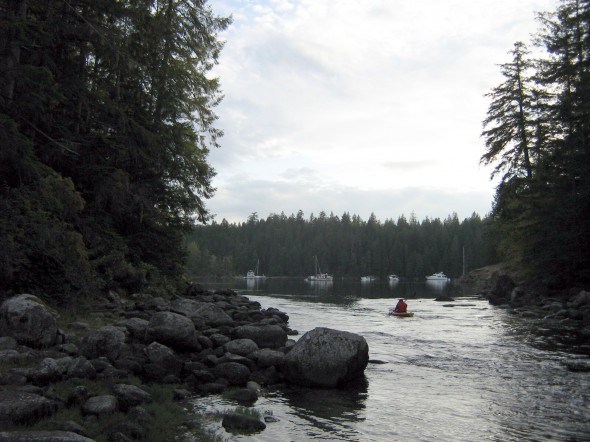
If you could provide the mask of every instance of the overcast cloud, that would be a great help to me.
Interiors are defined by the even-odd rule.
[[[303,209],[306,217],[323,211],[340,216],[345,211],[367,219],[373,211],[380,220],[416,213],[417,218],[443,218],[456,211],[462,220],[475,212],[485,216],[491,208],[495,184],[489,178],[492,169],[478,165],[485,146],[480,136],[489,100],[483,95],[501,81],[498,64],[508,61],[507,53],[517,40],[527,41],[537,29],[534,12],[556,9],[557,1],[541,0],[306,0],[300,1],[278,0],[216,0],[210,3],[217,14],[233,16],[234,22],[221,37],[227,42],[214,73],[220,77],[225,99],[217,109],[219,127],[225,131],[220,148],[211,152],[210,161],[218,173],[214,181],[217,193],[207,204],[216,220],[243,221],[254,211],[261,217],[283,212],[288,215]]]

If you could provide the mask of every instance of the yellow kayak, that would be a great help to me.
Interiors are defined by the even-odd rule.
[[[411,312],[395,312],[392,310],[390,310],[389,313],[390,316],[403,317],[413,317],[415,313]]]

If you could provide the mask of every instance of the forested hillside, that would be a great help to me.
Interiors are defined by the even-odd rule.
[[[300,210],[297,215],[272,214],[265,219],[259,219],[256,213],[252,214],[245,223],[231,224],[226,221],[205,226],[198,226],[188,240],[189,257],[188,262],[188,273],[193,276],[226,276],[246,273],[260,261],[260,271],[268,276],[302,276],[314,273],[314,256],[318,257],[322,271],[326,271],[336,276],[385,275],[392,273],[408,278],[420,278],[437,271],[443,271],[454,278],[462,274],[464,249],[466,270],[483,266],[495,261],[494,249],[487,227],[487,222],[475,214],[461,222],[455,213],[444,220],[428,218],[420,222],[413,215],[408,219],[401,215],[397,221],[389,220],[381,223],[373,214],[366,222],[358,216],[345,213],[340,217],[323,213],[306,219]]]
[[[207,162],[208,149],[216,144],[221,132],[214,125],[216,116],[212,110],[221,98],[217,79],[208,77],[223,44],[215,36],[228,25],[229,20],[215,16],[205,1],[59,0],[12,0],[0,2],[0,293],[4,295],[21,291],[62,297],[109,288],[162,290],[180,280],[184,270],[183,236],[196,221],[209,218],[204,201],[212,195],[211,179],[214,173]]]
[[[496,165],[495,173],[502,178],[497,190],[492,219],[500,234],[500,250],[503,256],[532,280],[544,281],[556,287],[572,284],[590,284],[590,0],[563,0],[555,12],[538,15],[540,29],[533,39],[538,56],[534,58],[524,42],[516,42],[510,54],[510,61],[500,66],[504,81],[489,93],[490,103],[483,134],[487,149],[481,161]]]

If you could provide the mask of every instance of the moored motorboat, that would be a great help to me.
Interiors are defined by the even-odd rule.
[[[388,277],[389,282],[399,282],[400,278],[395,274],[390,274]]]
[[[377,281],[378,279],[378,277],[370,275],[368,276],[362,276],[361,278],[361,282],[370,282]]]
[[[438,272],[426,277],[426,280],[429,281],[448,281],[451,279],[442,272]]]

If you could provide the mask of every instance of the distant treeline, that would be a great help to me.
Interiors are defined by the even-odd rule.
[[[493,244],[487,232],[488,221],[475,214],[461,222],[455,213],[443,220],[426,218],[420,223],[413,214],[409,219],[402,215],[396,221],[390,220],[381,223],[373,213],[366,222],[358,216],[345,213],[340,217],[322,212],[317,217],[312,214],[306,219],[300,210],[297,215],[273,214],[261,220],[255,212],[243,223],[229,223],[225,220],[208,226],[199,226],[188,238],[188,273],[192,276],[226,276],[246,273],[260,262],[260,272],[270,276],[302,276],[314,273],[314,256],[318,257],[321,270],[337,277],[345,276],[374,275],[384,276],[393,273],[406,278],[422,278],[437,271],[444,271],[448,276],[455,277],[462,275],[464,262],[467,270],[493,263],[496,259]]]

